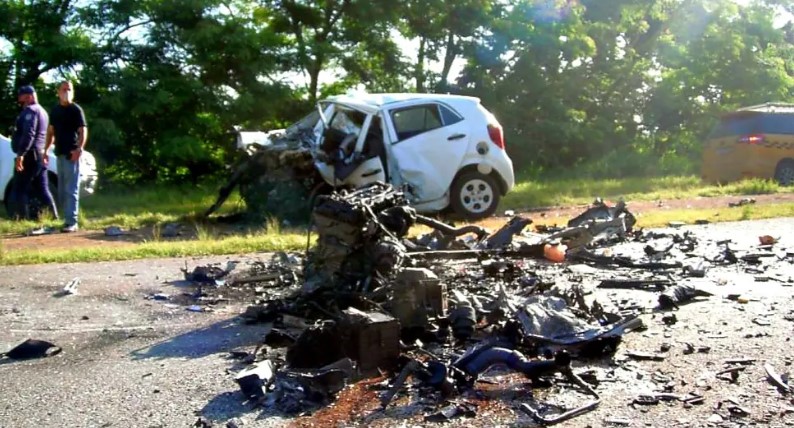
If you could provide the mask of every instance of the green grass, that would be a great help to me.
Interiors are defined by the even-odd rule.
[[[259,225],[248,225],[254,228],[236,230],[230,235],[219,236],[214,223],[201,219],[201,214],[214,202],[219,186],[210,184],[192,187],[156,187],[141,189],[114,188],[101,190],[96,195],[81,199],[81,228],[91,230],[113,225],[128,229],[150,228],[145,242],[121,246],[102,246],[61,250],[8,250],[0,239],[0,265],[64,262],[86,262],[165,257],[235,254],[264,251],[303,250],[307,240],[303,230],[283,230],[276,218]],[[702,184],[696,176],[672,176],[651,178],[599,179],[570,178],[523,180],[503,201],[500,209],[522,209],[546,206],[589,204],[597,196],[613,201],[621,197],[628,201],[664,200],[712,196],[765,194],[793,192],[794,188],[783,188],[768,180],[749,180],[722,186]],[[736,208],[662,210],[639,214],[638,219],[640,227],[662,226],[673,220],[691,223],[701,219],[714,222],[794,216],[794,203],[769,204]],[[51,219],[38,223],[0,219],[0,234],[19,234],[42,225],[60,227],[59,222]],[[191,239],[175,241],[162,239],[160,232],[164,223],[177,221],[186,224]],[[218,213],[222,215],[241,211],[245,207],[237,194],[233,194]]]
[[[264,232],[257,234],[250,234],[214,239],[204,239],[180,241],[153,241],[129,246],[111,247],[101,246],[69,249],[25,250],[6,252],[0,245],[0,265],[11,265],[53,263],[91,262],[141,259],[146,258],[200,256],[281,251],[298,251],[306,248],[306,234],[294,232]]]
[[[80,227],[87,230],[100,229],[110,226],[117,226],[127,229],[131,229],[164,224],[168,222],[182,221],[190,224],[201,223],[201,216],[214,202],[220,185],[206,184],[197,186],[172,187],[158,186],[139,189],[120,187],[99,190],[95,195],[80,198]],[[61,222],[45,218],[42,222],[20,221],[13,221],[6,219],[0,219],[0,234],[20,234],[40,226],[60,227]],[[243,210],[245,205],[235,191],[215,215],[222,215]]]
[[[780,204],[756,205],[748,205],[732,208],[725,207],[704,209],[694,209],[662,210],[642,213],[637,216],[637,226],[647,228],[665,226],[671,221],[681,221],[692,225],[698,220],[706,220],[710,222],[721,222],[751,220],[786,217],[794,217],[794,203],[778,203]]]
[[[515,187],[502,201],[500,210],[509,209],[518,210],[538,207],[587,204],[592,202],[595,197],[613,200],[619,198],[629,201],[645,201],[679,199],[698,197],[784,193],[794,192],[792,187],[782,187],[769,180],[752,179],[725,185],[705,185],[697,176],[668,176],[668,177],[605,179],[574,178],[527,180],[519,182]]]

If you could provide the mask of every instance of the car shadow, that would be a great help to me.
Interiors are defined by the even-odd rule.
[[[261,342],[271,326],[267,324],[248,325],[241,322],[238,317],[220,321],[205,327],[187,332],[167,339],[155,344],[134,350],[129,354],[134,360],[154,359],[185,358],[199,358],[220,353],[229,352],[238,348],[248,346],[252,347]]]

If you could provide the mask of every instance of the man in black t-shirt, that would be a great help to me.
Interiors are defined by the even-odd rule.
[[[62,232],[74,232],[78,230],[80,159],[88,134],[85,117],[82,108],[73,102],[74,88],[70,81],[62,81],[58,88],[59,104],[53,107],[50,113],[50,123],[47,131],[46,144],[47,151],[54,141],[57,163],[58,185],[58,201],[63,212],[64,224]]]

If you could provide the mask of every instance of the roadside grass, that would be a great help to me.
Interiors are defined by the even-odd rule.
[[[266,232],[217,238],[205,234],[204,239],[174,241],[154,240],[142,243],[115,247],[98,246],[63,249],[4,251],[0,248],[0,265],[13,265],[51,263],[95,262],[155,258],[199,256],[285,251],[298,251],[306,249],[307,239],[306,234],[300,231]]]
[[[727,207],[698,209],[686,209],[653,211],[637,214],[637,227],[649,228],[665,226],[672,221],[680,221],[690,225],[699,220],[705,220],[712,223],[721,222],[752,220],[787,217],[794,217],[794,203],[781,203],[779,204],[757,205],[748,205],[732,208]]]
[[[679,199],[698,197],[784,193],[794,192],[794,187],[783,187],[771,180],[751,179],[723,185],[713,185],[705,184],[695,175],[642,178],[634,177],[618,179],[599,179],[577,178],[541,179],[536,180],[526,179],[520,181],[510,193],[504,197],[499,210],[521,210],[540,207],[590,204],[596,197],[613,200],[621,198],[627,201],[645,201]]]
[[[612,200],[619,198],[629,201],[662,200],[729,195],[746,195],[794,192],[794,187],[782,187],[769,180],[752,179],[725,185],[705,185],[695,175],[645,178],[593,179],[575,177],[565,178],[522,179],[502,201],[500,210],[521,210],[539,207],[590,204],[596,196]],[[118,226],[124,229],[152,227],[156,233],[167,222],[180,222],[197,227],[196,231],[201,238],[210,239],[209,235],[202,233],[206,220],[200,217],[214,201],[220,186],[212,183],[195,186],[169,187],[163,186],[140,188],[113,187],[99,190],[96,195],[81,198],[80,227],[86,230],[98,230],[111,226]],[[41,222],[0,220],[0,235],[21,234],[41,226],[60,228],[61,222],[45,218]],[[244,203],[235,191],[215,215],[227,215],[244,210]],[[278,222],[272,219],[267,222],[268,231],[278,226]]]
[[[231,232],[217,232],[215,220],[207,221],[200,216],[214,202],[219,186],[210,184],[196,187],[157,187],[142,189],[115,188],[102,190],[98,194],[81,200],[81,229],[100,230],[109,226],[145,230],[145,242],[114,246],[81,247],[64,250],[8,250],[0,239],[0,265],[64,262],[88,262],[162,257],[175,257],[303,250],[306,245],[305,229],[295,228],[283,230],[278,220],[272,217],[262,224],[251,224]],[[613,201],[622,198],[628,201],[647,201],[730,195],[750,195],[794,192],[794,188],[781,187],[772,181],[753,179],[725,185],[704,185],[697,176],[671,176],[651,178],[599,179],[569,178],[523,180],[503,200],[499,210],[519,210],[549,206],[590,204],[596,196]],[[692,224],[698,219],[712,222],[785,217],[794,217],[794,202],[762,205],[749,205],[738,208],[660,210],[638,214],[638,227],[661,227],[672,221],[681,221]],[[50,218],[40,222],[0,220],[0,235],[20,234],[43,225],[58,228],[61,223]],[[163,228],[167,222],[179,222],[187,226],[189,239],[175,240],[162,237]],[[241,212],[245,206],[235,192],[217,214],[226,215]],[[505,219],[493,218],[480,223],[491,230],[497,230]],[[536,224],[551,224],[562,219],[534,218]]]
[[[208,228],[198,234],[198,240],[165,241],[158,238],[144,243],[118,247],[84,247],[68,249],[30,250],[6,251],[0,240],[0,265],[15,265],[49,263],[94,262],[154,258],[200,256],[282,251],[302,251],[306,249],[307,237],[303,230],[282,230],[278,227],[272,227],[269,231],[228,237],[220,237],[213,235]],[[766,205],[750,205],[734,208],[690,209],[652,211],[647,213],[636,213],[638,221],[637,227],[649,228],[665,226],[672,221],[681,221],[688,224],[693,224],[698,220],[706,220],[710,222],[719,222],[786,217],[794,217],[794,203],[783,203]],[[479,223],[493,232],[505,223],[504,218],[492,218]],[[560,219],[537,218],[534,224],[556,224]],[[412,235],[428,232],[428,228],[422,226],[412,230]],[[312,234],[311,245],[315,242],[316,235]]]
[[[202,223],[201,215],[214,203],[220,185],[204,184],[205,185],[172,187],[161,186],[145,188],[114,187],[100,190],[94,195],[81,198],[79,223],[82,230],[99,230],[113,225],[126,229],[135,229],[147,226],[157,226],[170,222],[185,222],[189,224]],[[40,222],[26,221],[12,221],[8,219],[0,219],[0,234],[22,234],[32,229],[44,226],[60,228],[62,223],[46,216]],[[244,209],[244,203],[235,191],[215,215],[227,215]]]

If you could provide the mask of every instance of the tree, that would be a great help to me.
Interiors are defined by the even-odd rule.
[[[261,0],[257,15],[261,17],[262,23],[277,33],[287,36],[291,46],[286,57],[293,68],[301,70],[308,81],[307,92],[309,102],[313,104],[316,100],[320,89],[320,76],[323,71],[329,72],[347,67],[350,72],[371,82],[378,73],[375,69],[367,69],[363,66],[369,62],[362,60],[366,54],[376,54],[373,61],[368,64],[389,67],[399,71],[399,58],[393,42],[389,42],[388,27],[383,24],[394,12],[392,3],[384,0],[369,1],[359,0]],[[386,87],[394,86],[394,82],[389,82]],[[374,49],[386,48],[378,52]]]
[[[492,10],[498,2],[491,0],[468,0],[452,2],[441,0],[404,0],[396,4],[402,15],[401,33],[408,38],[418,41],[418,51],[413,73],[416,92],[425,92],[429,89],[426,83],[429,79],[435,82],[429,86],[440,92],[447,91],[450,71],[455,60],[462,54],[466,46],[489,25]],[[434,76],[426,70],[428,61],[442,61],[442,70],[438,76]]]
[[[32,1],[12,0],[0,0],[0,16],[4,17],[0,30],[0,77],[3,89],[0,93],[0,122],[9,123],[15,115],[16,88],[26,84],[38,84],[41,76],[54,71],[68,72],[93,50],[93,46],[88,36],[77,25],[77,9],[72,0],[36,0]],[[8,48],[3,50],[4,43]]]

